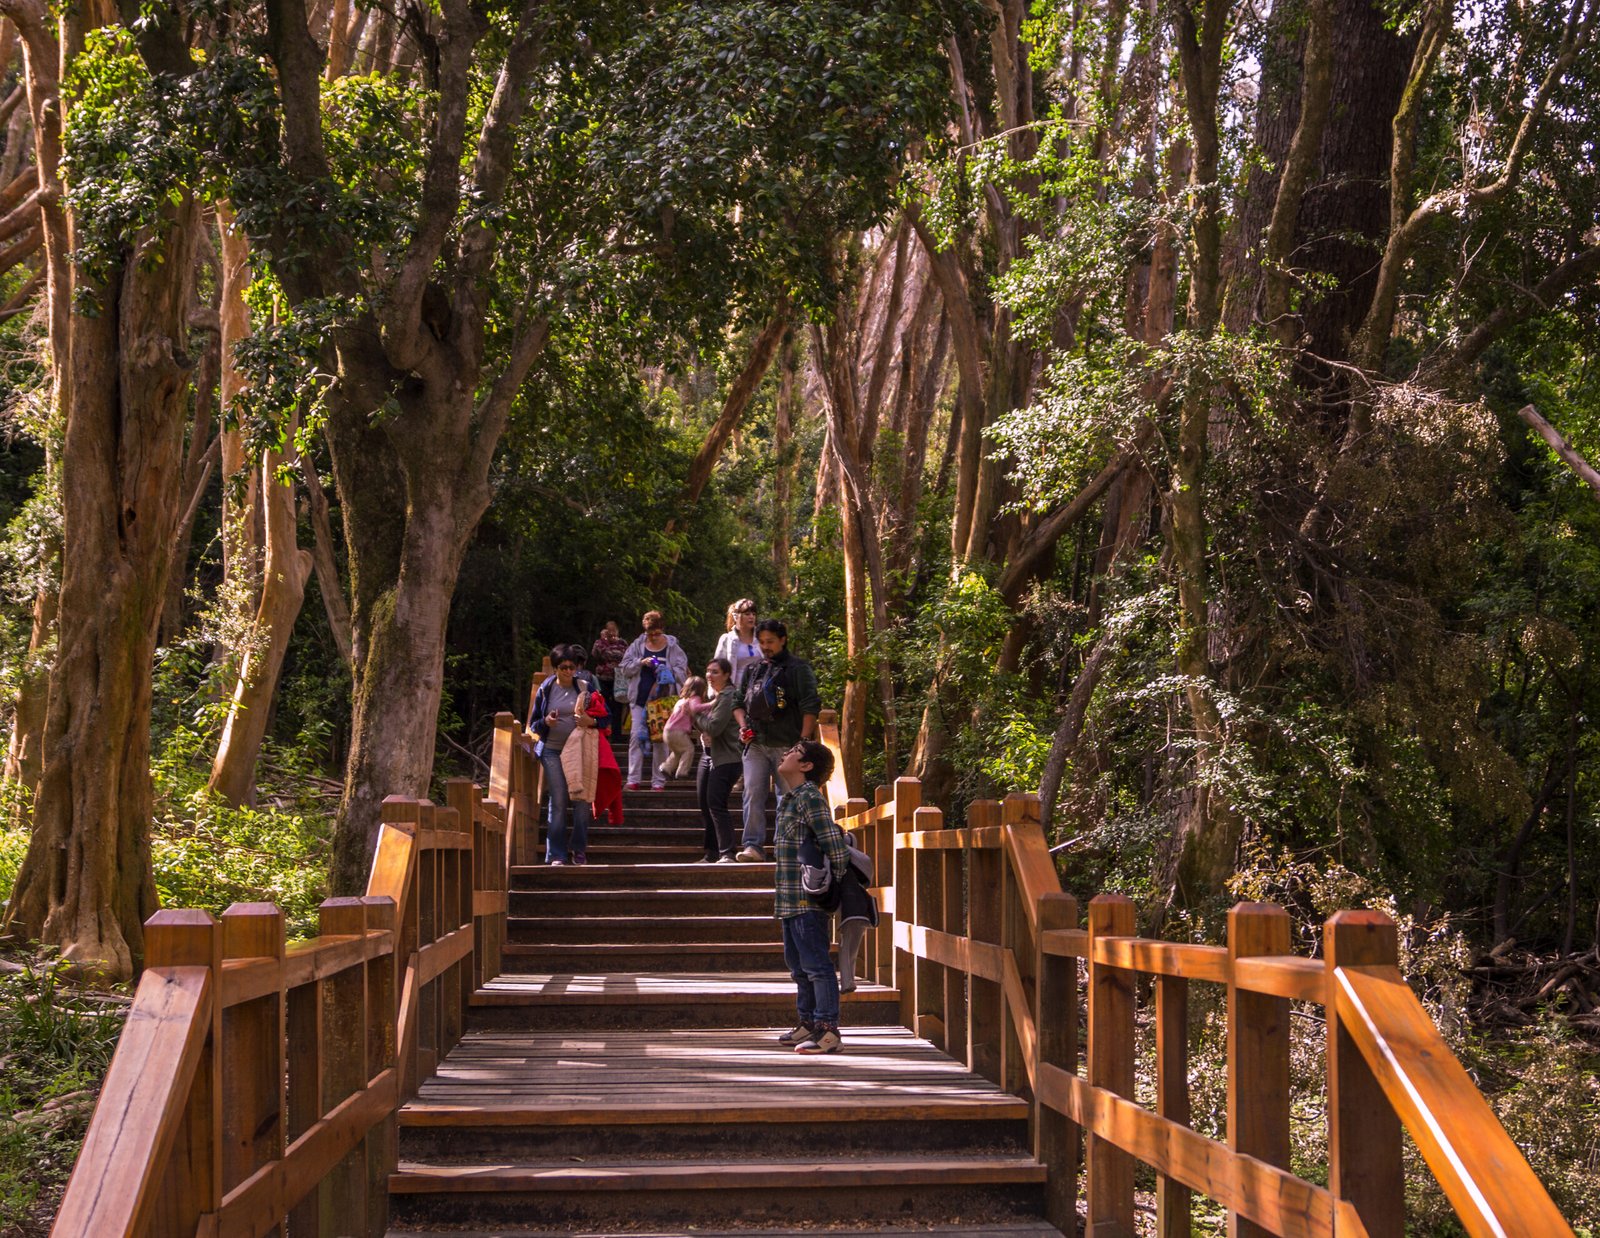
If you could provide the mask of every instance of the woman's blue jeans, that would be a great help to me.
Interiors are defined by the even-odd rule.
[[[797,986],[797,1006],[799,1021],[810,1026],[823,1025],[838,1028],[840,1012],[840,993],[838,977],[830,955],[830,916],[820,910],[807,910],[781,921],[785,961]]]
[[[540,753],[549,799],[546,863],[555,860],[568,861],[571,854],[586,853],[587,835],[591,819],[591,805],[584,801],[574,803],[570,800],[566,778],[561,763],[561,754],[546,747]]]
[[[629,744],[627,781],[631,784],[648,783],[656,786],[664,781],[662,766],[667,755],[665,741],[652,742],[649,733],[646,707],[634,704],[630,706],[632,714],[632,727]]]

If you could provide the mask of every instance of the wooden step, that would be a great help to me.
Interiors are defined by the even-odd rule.
[[[517,916],[573,917],[629,915],[642,916],[773,915],[774,897],[772,890],[728,888],[696,889],[577,889],[513,890],[508,895],[509,914]]]
[[[594,916],[578,919],[565,916],[509,917],[507,923],[507,946],[570,943],[661,943],[782,942],[779,922],[769,913],[764,915],[696,916]]]
[[[589,866],[615,864],[630,865],[645,864],[688,864],[703,857],[704,851],[702,842],[675,846],[651,845],[618,845],[607,842],[602,835],[595,839],[591,839],[587,848],[587,858]],[[539,848],[542,854],[542,841]]]
[[[548,973],[559,969],[609,972],[628,971],[738,972],[783,969],[784,963],[782,943],[775,934],[772,940],[759,942],[640,942],[516,943],[503,946],[504,973],[514,975],[520,973]]]
[[[589,825],[589,848],[597,846],[704,846],[706,829],[697,815],[692,822],[636,822],[630,815],[626,825]]]
[[[539,1218],[542,1223],[601,1225],[650,1217],[652,1224],[695,1224],[792,1220],[798,1212],[811,1221],[835,1220],[857,1222],[917,1215],[957,1215],[976,1210],[987,1221],[1039,1214],[1046,1170],[1029,1155],[945,1156],[841,1160],[680,1161],[611,1159],[574,1164],[571,1160],[523,1164],[447,1164],[403,1162],[389,1180],[392,1209],[398,1223]]]
[[[954,1225],[930,1225],[907,1219],[901,1224],[888,1223],[870,1228],[841,1228],[835,1223],[805,1229],[782,1228],[744,1229],[707,1228],[699,1225],[668,1230],[631,1228],[617,1232],[616,1238],[816,1238],[820,1232],[829,1238],[873,1238],[877,1236],[919,1234],[968,1235],[979,1238],[1061,1238],[1061,1232],[1046,1222],[1021,1220],[995,1224],[966,1223]],[[386,1238],[535,1238],[613,1238],[606,1232],[597,1233],[589,1227],[583,1230],[534,1228],[514,1226],[497,1226],[492,1230],[451,1230],[391,1229]]]
[[[477,991],[471,998],[471,1027],[475,1030],[629,1029],[654,1030],[788,1025],[795,1017],[795,984],[786,972],[690,973],[686,972],[564,973],[553,974],[503,975]],[[888,1025],[898,1018],[899,990],[875,985],[865,985],[841,997],[841,1025]]]
[[[726,889],[763,889],[771,893],[774,882],[774,867],[770,864],[709,864],[692,862],[679,864],[618,864],[554,867],[546,865],[518,866],[511,870],[510,883],[512,891],[583,888]]]
[[[472,1032],[401,1111],[402,1155],[416,1159],[534,1159],[559,1156],[678,1156],[686,1146],[711,1159],[749,1159],[754,1156],[838,1158],[846,1151],[865,1156],[909,1151],[1026,1152],[1028,1106],[900,1027],[865,1026],[846,1030],[844,1053],[814,1059],[796,1054],[776,1039],[783,1028],[519,1033]]]

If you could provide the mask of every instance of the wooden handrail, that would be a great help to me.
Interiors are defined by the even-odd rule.
[[[1391,966],[1333,968],[1333,991],[1339,1015],[1470,1235],[1477,1238],[1569,1234],[1570,1230],[1540,1183],[1399,972]]]
[[[69,1189],[58,1212],[54,1231],[66,1235],[141,1233],[149,1227],[162,1168],[172,1152],[182,1107],[206,1048],[214,999],[211,971],[205,966],[148,967],[141,977],[116,1053],[100,1092],[95,1121],[90,1124]],[[102,1111],[120,1118],[115,1122],[98,1120]]]
[[[1084,1159],[1089,1229],[1110,1234],[1133,1233],[1135,1163],[1155,1168],[1157,1233],[1166,1238],[1190,1233],[1189,1195],[1200,1191],[1229,1210],[1237,1234],[1311,1238],[1400,1238],[1404,1231],[1401,1131],[1409,1131],[1471,1236],[1570,1236],[1571,1229],[1397,970],[1398,945],[1392,921],[1373,912],[1342,912],[1327,923],[1323,958],[1293,956],[1286,913],[1271,904],[1242,904],[1230,914],[1228,947],[1169,942],[1136,936],[1132,902],[1108,895],[1096,898],[1082,929],[1076,901],[1062,892],[1031,795],[973,803],[964,826],[947,827],[939,809],[922,805],[916,780],[902,779],[873,796],[836,804],[836,817],[876,864],[883,922],[866,943],[863,975],[897,987],[906,1024],[1006,1088],[1033,1096],[1035,1148],[1050,1171],[1048,1219],[1070,1233],[1078,1218],[1079,1157]],[[1329,1185],[1302,1181],[1289,1170],[1289,1002],[1321,1004],[1328,1014]],[[1222,985],[1227,993],[1229,1043],[1228,1138],[1212,1140],[1189,1127],[1187,991],[1191,982]],[[1137,975],[1155,978],[1155,1111],[1134,1099]],[[1080,1002],[1087,1001],[1088,1055],[1080,1062],[1077,1029]],[[1080,997],[1079,964],[1088,967],[1088,990]]]
[[[148,961],[53,1231],[64,1238],[275,1234],[337,1234],[385,1232],[388,1177],[395,1163],[398,1109],[460,1038],[471,992],[499,973],[506,909],[506,811],[464,780],[452,780],[444,804],[388,798],[365,897],[329,899],[320,908],[318,937],[287,947],[282,914],[270,904],[235,904],[218,921],[202,911],[162,910],[145,926]]]

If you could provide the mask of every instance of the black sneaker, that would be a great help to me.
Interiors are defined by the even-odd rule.
[[[788,1046],[795,1046],[811,1038],[816,1030],[813,1025],[802,1022],[789,1032],[784,1033],[778,1037],[779,1043]]]

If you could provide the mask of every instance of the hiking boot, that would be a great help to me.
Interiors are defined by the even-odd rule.
[[[802,1022],[788,1032],[781,1034],[778,1038],[779,1043],[788,1046],[796,1046],[810,1039],[817,1030],[810,1024]]]
[[[766,862],[766,856],[761,849],[751,846],[746,846],[734,856],[738,862]]]
[[[843,1047],[838,1029],[824,1025],[819,1025],[806,1040],[802,1041],[795,1046],[795,1053],[805,1055],[819,1055],[839,1053]]]

